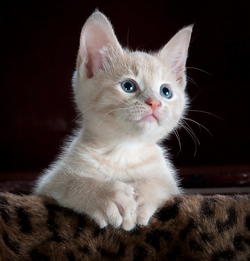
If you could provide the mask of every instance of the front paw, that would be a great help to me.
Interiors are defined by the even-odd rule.
[[[156,205],[151,202],[147,201],[146,198],[139,197],[139,201],[137,197],[137,207],[136,211],[132,213],[128,219],[124,220],[122,227],[126,230],[130,230],[134,228],[135,226],[135,224],[140,225],[146,226],[148,223],[151,217],[154,213],[156,210]]]
[[[158,207],[149,203],[143,202],[145,203],[142,203],[138,206],[137,213],[136,223],[139,225],[145,226],[149,224],[148,223],[152,215],[153,215],[157,208]]]
[[[111,188],[110,187],[111,192],[105,200],[102,206],[104,215],[101,214],[101,211],[96,211],[93,217],[100,227],[104,227],[109,224],[110,224],[116,228],[120,227],[127,220],[129,220],[136,210],[136,202],[134,199],[134,191],[133,187],[124,183],[120,182],[115,182]],[[129,227],[122,227],[126,230],[131,230],[135,225],[135,220]]]
[[[152,215],[154,214],[158,207],[160,207],[165,201],[171,197],[171,195],[178,194],[180,193],[178,188],[177,186],[173,186],[169,188],[168,188],[165,180],[158,179],[160,180],[154,179],[156,180],[147,180],[142,183],[137,187],[135,197],[137,203],[137,207],[136,224],[146,226],[148,223]]]
[[[157,195],[149,195],[149,193],[145,194],[144,195],[141,190],[141,193],[141,194],[136,193],[137,210],[136,219],[136,224],[139,225],[145,226],[149,224],[148,223],[151,217],[155,212],[156,210],[161,204],[163,200],[155,196]]]

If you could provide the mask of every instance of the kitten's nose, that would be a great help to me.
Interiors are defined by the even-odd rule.
[[[145,103],[149,105],[154,112],[158,107],[160,107],[162,105],[161,101],[154,97],[155,98],[150,98],[145,101]]]

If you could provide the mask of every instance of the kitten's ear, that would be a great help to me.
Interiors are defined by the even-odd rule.
[[[176,34],[174,36],[162,49],[158,54],[160,58],[161,59],[170,65],[171,68],[176,77],[177,82],[178,81],[183,81],[184,71],[185,73],[185,67],[187,56],[188,49],[192,31],[193,25],[186,27],[181,30]]]
[[[82,29],[80,40],[80,46],[78,58],[78,68],[84,64],[84,70],[88,77],[90,78],[94,76],[94,74],[98,68],[102,68],[103,64],[103,59],[101,51],[102,51],[104,47],[111,47],[112,50],[117,51],[122,51],[122,48],[117,40],[113,30],[111,24],[105,16],[100,12],[94,12],[88,19],[85,23]]]

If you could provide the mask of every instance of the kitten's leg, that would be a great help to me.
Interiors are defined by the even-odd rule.
[[[102,228],[110,224],[115,227],[121,226],[122,222],[130,217],[132,213],[136,211],[136,203],[134,199],[134,191],[133,187],[124,183],[117,181],[104,181],[93,178],[74,175],[64,175],[54,175],[53,177],[42,180],[39,185],[36,192],[39,194],[44,194],[54,198],[62,205],[72,209],[80,213],[85,213],[91,217]],[[134,221],[133,228],[135,225]]]
[[[157,209],[159,207],[168,199],[173,195],[179,194],[181,192],[177,186],[175,181],[171,178],[168,177],[166,178],[153,178],[137,181],[134,186],[135,190],[135,198],[137,203],[136,220],[137,225],[147,225],[151,216],[152,216]]]

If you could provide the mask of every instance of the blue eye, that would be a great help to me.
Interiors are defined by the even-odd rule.
[[[130,93],[135,91],[135,85],[132,81],[126,80],[127,81],[123,81],[121,84],[122,89],[126,92]]]
[[[170,88],[166,85],[162,85],[160,88],[160,94],[164,97],[168,99],[170,99],[172,96],[172,92]]]

